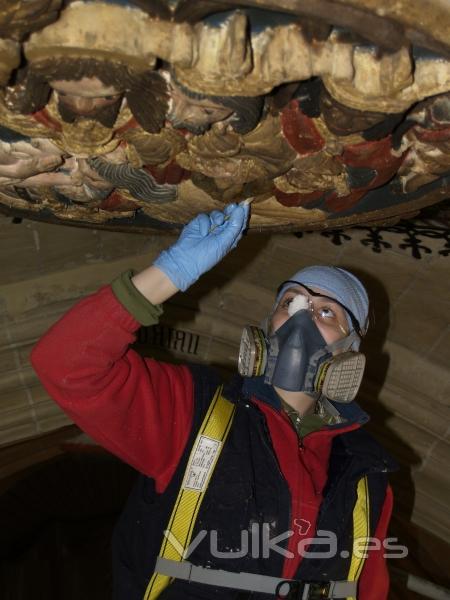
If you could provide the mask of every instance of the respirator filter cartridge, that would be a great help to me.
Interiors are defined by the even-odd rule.
[[[252,377],[264,374],[267,362],[267,346],[263,331],[259,327],[248,325],[243,330],[241,338],[238,362],[238,371],[241,376]]]
[[[344,353],[334,356],[332,360],[324,362],[320,367],[315,382],[315,389],[330,399],[337,402],[348,403],[354,400],[360,387],[365,367],[365,357],[362,353],[354,352],[344,352]]]

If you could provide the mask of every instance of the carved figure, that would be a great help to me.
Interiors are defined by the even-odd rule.
[[[128,114],[122,115],[122,120],[134,118],[144,130],[155,133],[161,129],[167,109],[168,96],[165,81],[156,71],[133,71],[128,67],[108,61],[91,58],[67,58],[63,55],[52,60],[33,61],[23,74],[16,86],[9,88],[6,97],[6,104],[10,110],[24,114],[31,114],[44,110],[49,103],[54,115],[64,123],[71,125],[81,118],[89,118],[98,122],[104,127],[109,129],[113,128],[119,117],[128,107]]]
[[[51,141],[44,139],[37,139],[32,142],[30,141],[21,140],[10,142],[0,141],[0,185],[19,185],[42,176],[41,174],[51,171],[63,163],[63,159],[61,151]],[[6,131],[0,131],[0,135]]]
[[[36,210],[45,207],[58,208],[58,204],[65,205],[71,201],[91,206],[95,206],[112,192],[112,185],[96,173],[87,163],[86,159],[78,158],[65,154],[51,140],[43,138],[31,139],[1,127],[0,132],[0,171],[0,188],[7,191],[11,198],[12,204],[21,207],[25,199],[31,202],[30,208]],[[117,158],[112,156],[115,152],[107,158],[112,159]]]
[[[215,123],[221,122],[224,126],[229,125],[232,130],[241,134],[245,134],[254,129],[260,121],[263,112],[264,102],[264,96],[249,97],[243,96],[216,96],[195,92],[177,82],[172,73],[163,72],[169,84],[170,92],[170,101],[167,119],[176,128],[184,128],[197,135],[204,133]]]
[[[279,116],[267,115],[255,129],[244,135],[239,134],[223,124],[215,124],[211,129],[201,136],[192,137],[188,142],[186,151],[177,156],[177,162],[192,172],[192,181],[216,198],[226,202],[235,200],[243,196],[267,196],[272,186],[271,181],[277,175],[289,169],[295,156],[284,139],[281,132]]]
[[[408,121],[413,125],[403,137],[398,152],[407,152],[407,156],[398,172],[398,181],[403,192],[413,192],[423,186],[436,180],[445,174],[450,172],[450,94],[447,93],[427,100],[417,106],[408,116]]]
[[[382,208],[387,217],[430,203],[448,173],[446,98],[450,92],[450,60],[445,58],[446,38],[439,28],[422,33],[433,21],[421,21],[422,37],[412,37],[410,17],[393,15],[385,22],[365,0],[361,9],[346,1],[325,0],[326,13],[318,6],[284,6],[284,13],[270,1],[258,2],[258,7],[204,1],[188,12],[186,2],[113,0],[68,2],[57,0],[16,0],[12,3],[0,2],[0,123],[0,209],[33,210],[37,217],[44,207],[63,219],[102,223],[112,218],[135,217],[135,223],[181,225],[198,212],[251,196],[255,199],[252,222],[259,227],[324,227],[343,214],[347,224],[364,221],[364,214]],[[409,47],[418,38],[424,47]]]
[[[27,65],[18,75],[15,84],[7,89],[2,109],[2,122],[17,132],[30,136],[42,135],[50,138],[67,157],[73,156],[69,185],[65,185],[63,202],[73,200],[92,205],[94,198],[102,205],[107,189],[111,194],[116,187],[126,188],[133,170],[134,190],[136,193],[136,180],[143,182],[147,201],[153,201],[149,189],[159,190],[158,201],[173,200],[177,191],[167,186],[160,189],[150,173],[139,171],[140,165],[128,165],[129,159],[126,150],[126,143],[120,134],[130,128],[154,133],[161,131],[167,109],[167,87],[163,78],[145,64],[145,56],[136,55],[136,49],[131,42],[120,46],[121,60],[117,61],[112,48],[101,48],[108,43],[98,35],[99,24],[91,19],[75,33],[75,39],[66,39],[60,54],[50,52],[52,42],[61,35],[60,21],[38,33],[26,43]],[[109,177],[114,172],[113,182],[105,179],[87,159],[99,156],[111,163],[108,172]],[[110,19],[118,30],[119,17],[129,17],[129,12],[115,5]],[[59,185],[62,175],[58,171],[53,178],[47,176],[37,181],[37,185]],[[89,53],[82,46],[90,36],[96,38]],[[130,211],[130,200],[124,199],[125,210]],[[79,183],[89,174],[90,183]],[[122,161],[122,169],[117,168],[119,155]],[[91,193],[94,180],[96,193]],[[119,207],[116,194],[115,210]],[[137,194],[137,199],[142,199],[143,194]],[[121,181],[118,173],[125,176]],[[89,6],[88,10],[100,8]],[[123,37],[113,43],[124,41]],[[126,27],[126,18],[121,24]]]
[[[184,144],[174,158],[176,165],[183,168],[185,173],[189,173],[194,184],[206,191],[214,197],[224,202],[232,201],[240,196],[250,194],[248,184],[253,184],[253,195],[258,192],[253,182],[259,180],[264,182],[263,188],[266,193],[270,188],[269,180],[277,173],[285,169],[289,150],[286,145],[283,149],[276,118],[261,118],[264,110],[265,97],[223,96],[215,96],[194,92],[178,83],[173,76],[166,72],[165,76],[169,83],[171,94],[167,120],[174,128],[187,131]]]
[[[323,205],[330,211],[345,210],[355,205],[368,190],[380,187],[394,176],[403,160],[403,153],[394,152],[391,131],[401,119],[402,115],[387,116],[379,113],[365,113],[343,106],[329,95],[320,82],[314,82],[305,86],[301,85],[295,94],[301,99],[293,99],[282,112],[281,120],[285,138],[298,153],[290,170],[276,179],[274,193],[281,204],[288,206]]]

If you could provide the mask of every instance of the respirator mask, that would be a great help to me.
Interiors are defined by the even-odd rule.
[[[242,334],[239,355],[238,368],[240,375],[252,377],[264,375],[266,383],[288,391],[300,391],[312,394],[322,394],[332,401],[348,403],[355,399],[360,386],[365,366],[365,358],[363,354],[351,350],[352,346],[360,340],[359,335],[354,330],[344,338],[328,344],[314,321],[311,310],[307,307],[296,311],[273,333],[268,334],[261,328],[253,326],[246,326]]]

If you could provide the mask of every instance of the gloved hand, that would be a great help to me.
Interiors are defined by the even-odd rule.
[[[157,257],[153,264],[167,275],[178,289],[184,291],[202,275],[214,266],[232,249],[237,245],[247,224],[249,205],[243,202],[237,205],[232,203],[222,211],[213,211],[209,214],[200,214],[185,226],[176,243]]]

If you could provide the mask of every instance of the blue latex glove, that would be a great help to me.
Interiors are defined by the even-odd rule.
[[[248,204],[229,204],[224,211],[214,211],[209,214],[200,214],[184,227],[176,243],[160,254],[153,264],[166,274],[178,289],[184,291],[190,286],[203,274],[214,266],[232,249],[236,246],[242,235],[247,223],[249,208]]]

